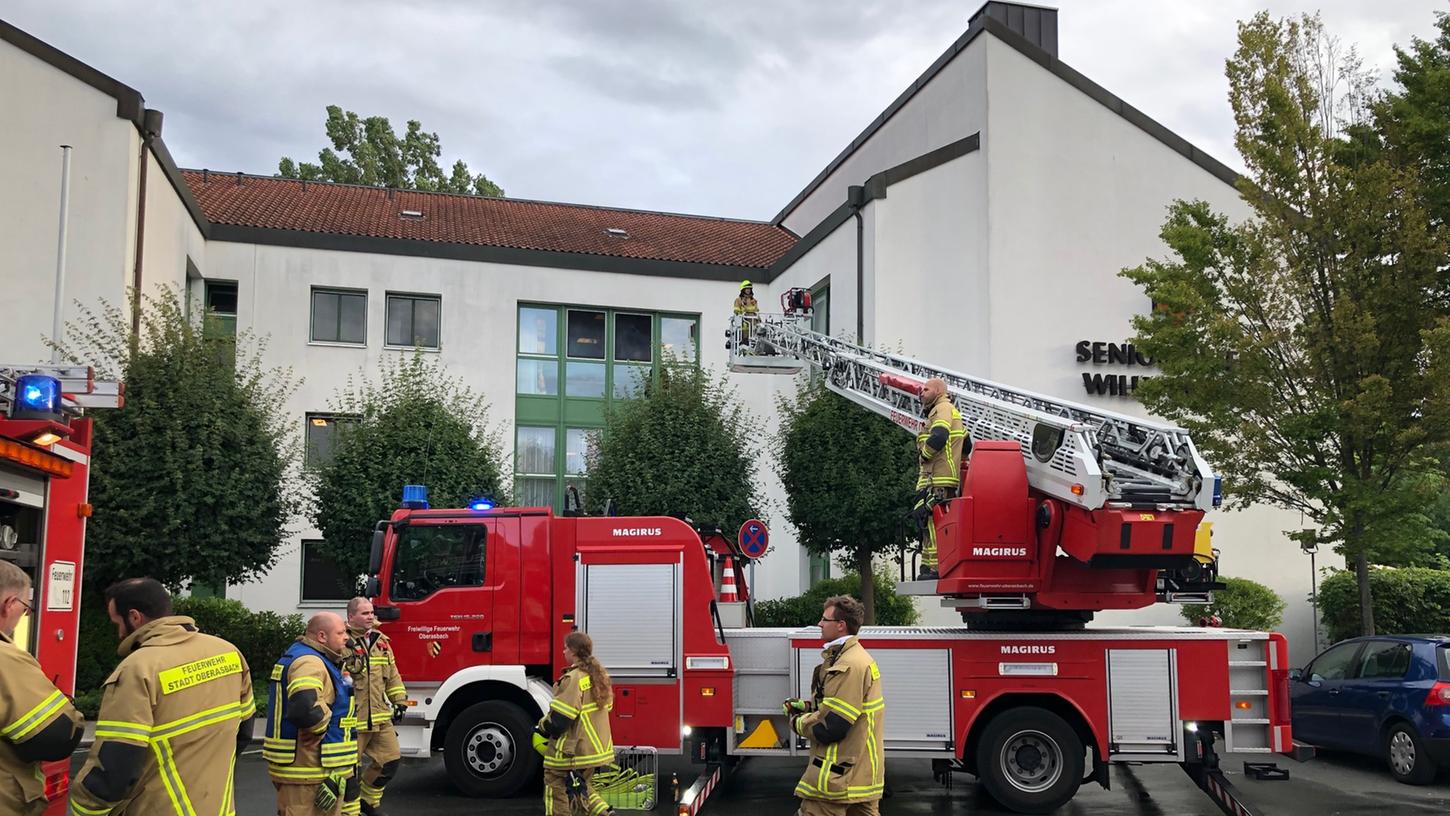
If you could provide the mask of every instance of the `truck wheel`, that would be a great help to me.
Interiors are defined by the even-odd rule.
[[[1385,754],[1388,766],[1395,779],[1403,783],[1418,785],[1428,785],[1435,780],[1438,769],[1434,761],[1428,754],[1423,743],[1415,729],[1407,723],[1399,722],[1390,727],[1385,740]]]
[[[502,701],[485,701],[467,707],[451,720],[444,742],[444,761],[449,778],[463,794],[473,797],[507,797],[516,793],[536,776],[543,760],[532,747],[531,738],[532,724],[524,711],[514,704]]]
[[[1019,813],[1042,814],[1056,810],[1075,796],[1084,775],[1084,747],[1076,731],[1058,715],[1038,707],[1025,707],[1004,711],[987,724],[977,748],[978,778],[989,794],[1006,808]]]

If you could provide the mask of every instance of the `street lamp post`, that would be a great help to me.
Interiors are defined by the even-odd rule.
[[[1313,611],[1314,654],[1318,654],[1320,648],[1319,643],[1319,612],[1317,600],[1317,574],[1316,555],[1318,550],[1317,543],[1317,537],[1312,530],[1306,530],[1301,534],[1300,541],[1301,550],[1309,555],[1311,563],[1311,603]]]

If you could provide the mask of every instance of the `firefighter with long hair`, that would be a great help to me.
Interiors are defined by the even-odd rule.
[[[593,789],[589,781],[598,768],[614,762],[614,752],[609,718],[613,703],[612,682],[606,670],[593,653],[593,641],[585,632],[573,631],[564,639],[564,656],[568,667],[554,687],[554,696],[547,714],[536,727],[535,744],[544,756],[544,816],[557,816],[614,814],[613,810]]]

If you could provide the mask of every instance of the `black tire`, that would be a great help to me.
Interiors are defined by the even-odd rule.
[[[1439,770],[1434,760],[1429,755],[1418,733],[1409,723],[1399,722],[1392,725],[1387,732],[1383,745],[1383,755],[1390,771],[1396,780],[1402,783],[1417,785],[1427,785],[1434,781]]]
[[[1063,718],[1048,710],[1035,707],[1021,707],[999,713],[987,724],[976,749],[977,775],[984,788],[999,803],[1015,813],[1044,814],[1054,811],[1074,797],[1084,775],[1084,747],[1078,734]]]
[[[522,709],[506,701],[485,701],[468,706],[450,721],[444,743],[444,761],[449,778],[462,794],[473,797],[501,798],[515,795],[537,776],[542,765],[542,759],[532,746],[532,722]]]

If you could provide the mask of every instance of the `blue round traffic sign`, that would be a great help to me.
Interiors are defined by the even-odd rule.
[[[766,553],[769,545],[769,536],[768,531],[764,523],[756,519],[750,519],[741,526],[738,536],[738,541],[742,554],[751,559],[758,559]]]

